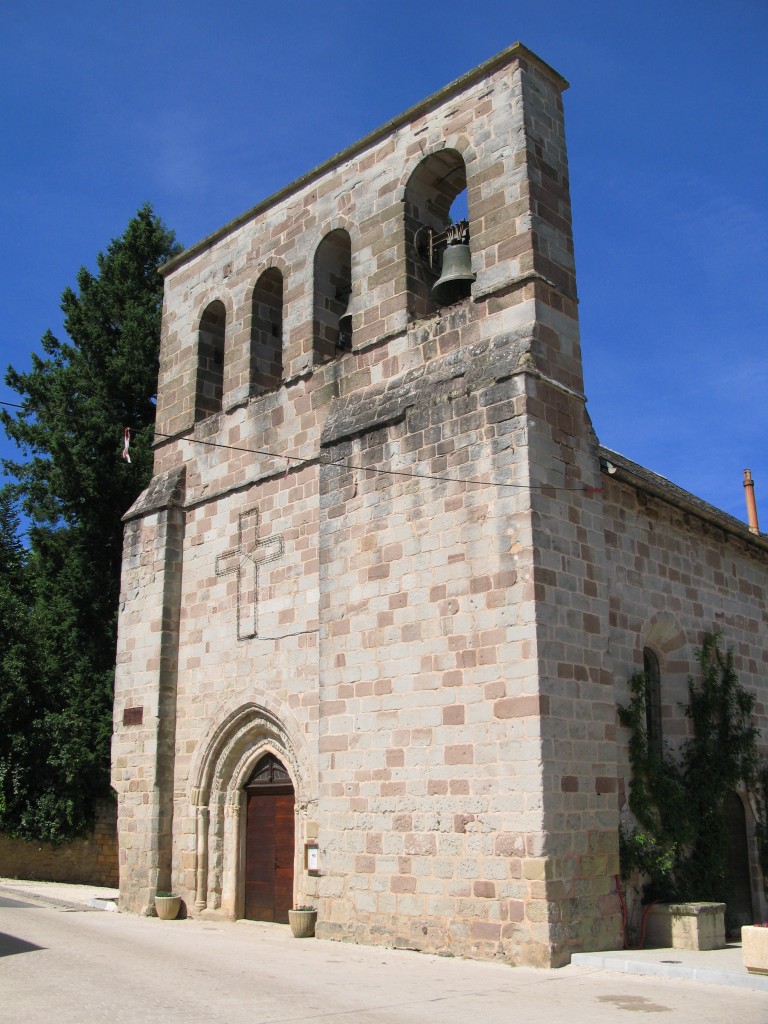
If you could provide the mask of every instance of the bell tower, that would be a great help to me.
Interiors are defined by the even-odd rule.
[[[134,907],[150,908],[155,885],[173,884],[191,913],[241,914],[259,841],[249,831],[248,780],[260,757],[274,755],[290,775],[294,814],[293,900],[317,905],[319,936],[550,966],[567,962],[573,949],[616,948],[621,923],[613,882],[618,866],[615,710],[606,653],[608,610],[599,463],[583,391],[561,76],[517,43],[264,200],[166,265],[154,482],[128,515],[120,622],[113,774],[120,804],[121,889]],[[454,224],[451,205],[466,188],[467,216]],[[311,871],[302,854],[310,844],[318,857]],[[151,877],[138,866],[150,851]]]

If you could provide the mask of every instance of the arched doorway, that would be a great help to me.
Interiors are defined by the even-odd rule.
[[[290,880],[286,888],[293,886],[293,899],[301,901],[307,885],[296,851],[303,850],[307,835],[307,821],[317,821],[317,777],[304,734],[290,710],[269,696],[261,693],[258,701],[244,698],[244,694],[234,694],[213,719],[206,735],[201,739],[189,772],[189,803],[195,810],[195,907],[198,914],[210,909],[234,918],[246,917],[245,898],[247,816],[251,781],[257,790],[259,777],[269,785],[287,788],[282,794],[293,807],[294,837]],[[263,761],[270,754],[274,766],[262,775]]]
[[[246,798],[245,858],[244,867],[244,917],[253,920],[288,923],[288,910],[293,906],[295,842],[295,800],[294,789],[289,775],[282,763],[273,754],[267,753],[259,760],[244,787]]]
[[[749,857],[745,812],[744,805],[737,793],[731,793],[725,800],[724,811],[729,837],[727,856],[728,883],[729,893],[726,908],[726,929],[728,934],[739,935],[741,926],[752,924],[754,920],[752,902]]]

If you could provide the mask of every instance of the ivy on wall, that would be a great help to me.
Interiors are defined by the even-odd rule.
[[[629,805],[637,825],[620,833],[621,874],[625,881],[637,871],[649,879],[643,890],[644,900],[728,902],[727,856],[729,837],[724,808],[726,799],[743,783],[757,815],[757,834],[764,880],[768,875],[768,765],[757,750],[760,732],[753,719],[756,698],[739,683],[731,650],[723,651],[718,633],[707,633],[697,655],[700,671],[700,681],[688,680],[688,702],[682,709],[692,725],[692,733],[675,759],[667,750],[656,751],[648,743],[645,706],[646,676],[640,672],[630,679],[631,700],[627,706],[619,706],[619,723],[630,731],[629,756],[632,773],[629,790]]]

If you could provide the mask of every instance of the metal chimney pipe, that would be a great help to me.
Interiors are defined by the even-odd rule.
[[[759,529],[756,506],[754,491],[754,484],[750,469],[744,469],[744,483],[749,529],[753,534],[759,534]]]

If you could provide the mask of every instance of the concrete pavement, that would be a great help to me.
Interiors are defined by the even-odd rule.
[[[16,896],[42,902],[48,905],[74,909],[93,909],[111,911],[118,911],[119,890],[115,889],[81,884],[23,880],[0,877],[0,892],[12,897]]]
[[[740,944],[734,943],[721,950],[699,951],[672,949],[647,949],[635,951],[622,950],[594,953],[574,954],[573,964],[588,969],[602,969],[620,973],[637,974],[683,979],[708,984],[729,985],[768,993],[768,977],[751,976],[742,964]],[[93,886],[0,878],[0,892],[71,909],[84,908],[114,911],[118,909],[119,890]]]
[[[673,950],[578,955],[571,966],[552,971],[454,959],[378,947],[293,939],[287,926],[251,922],[161,921],[128,915],[91,913],[113,891],[0,879],[0,1021],[131,1024],[137,1021],[193,1024],[227,1019],[228,1024],[271,1024],[312,1021],[318,1024],[460,1024],[474,1017],[483,1024],[522,1019],[528,1024],[612,1024],[631,1011],[673,1018],[677,1024],[767,1023],[768,1019],[768,984],[743,972],[739,947],[699,954]]]

